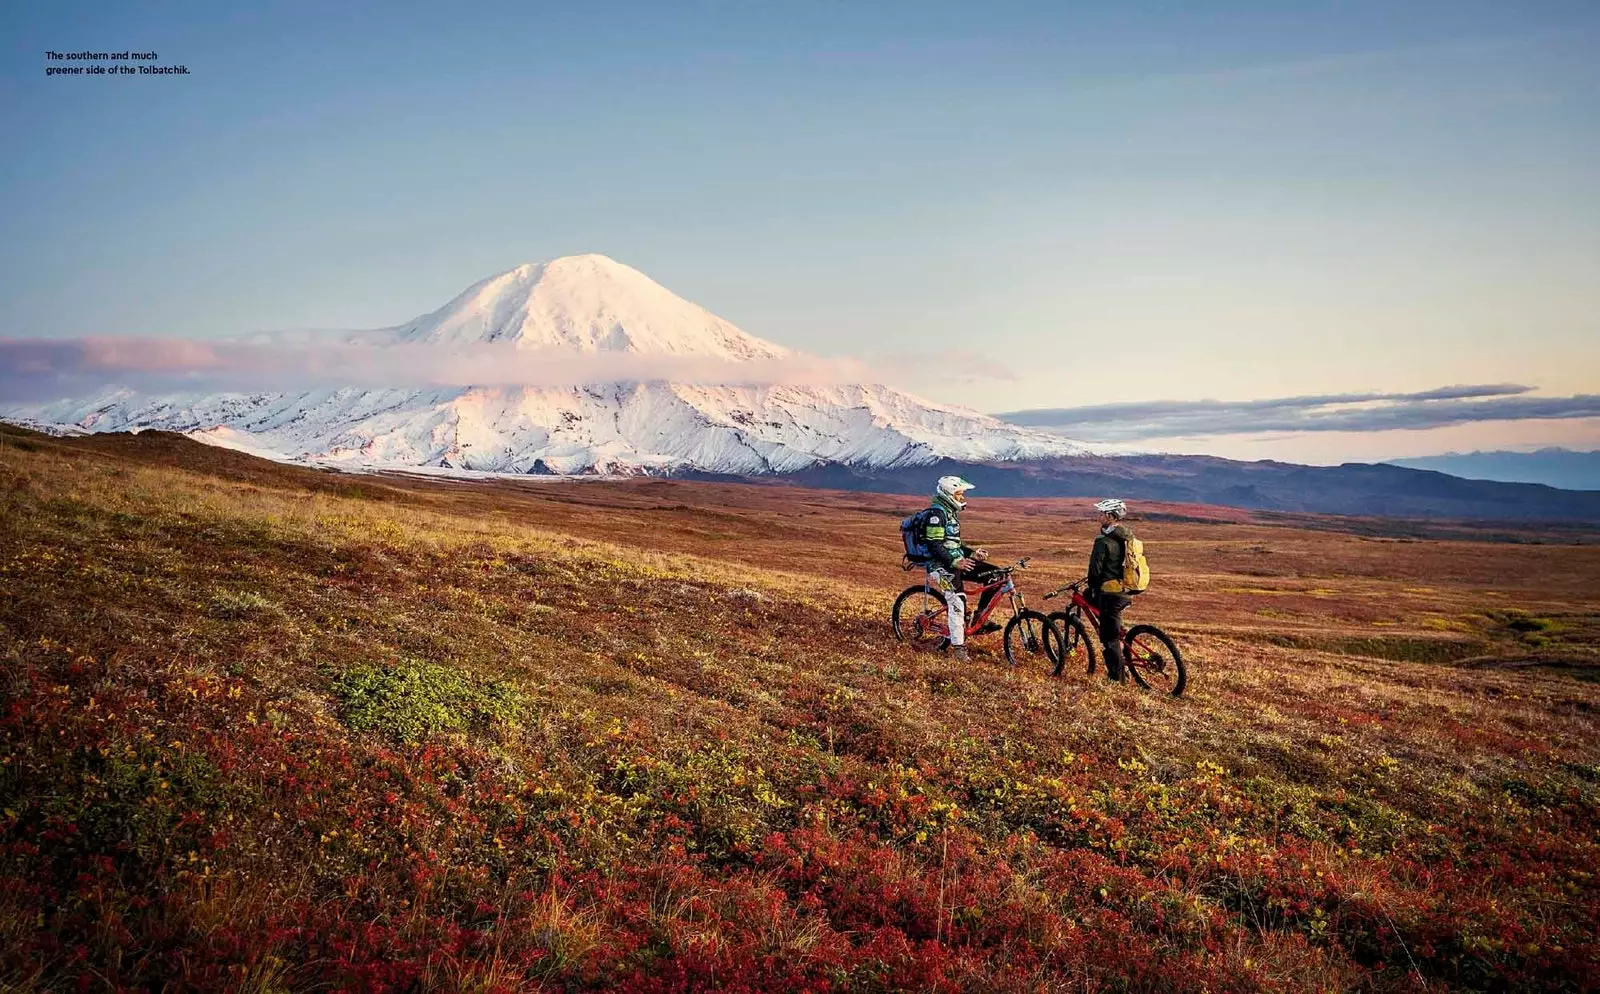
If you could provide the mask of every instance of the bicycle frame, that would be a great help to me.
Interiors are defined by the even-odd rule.
[[[1014,581],[1013,572],[1017,567],[1008,567],[1002,575],[977,588],[976,592],[981,603],[983,594],[991,590],[997,591],[989,600],[988,605],[969,620],[965,634],[969,636],[975,635],[985,624],[998,607],[1002,599],[1001,595],[1007,595],[1014,615],[1019,613],[1026,608],[1024,596]]]
[[[1080,614],[1085,616],[1085,628],[1094,633],[1098,633],[1100,620],[1099,613],[1092,603],[1084,597],[1075,584],[1062,589],[1071,589],[1071,597],[1067,610],[1067,614]],[[1128,629],[1124,623],[1118,636],[1126,636]]]
[[[988,620],[1000,604],[1001,595],[1008,595],[1012,608],[1013,614],[1020,613],[1025,607],[1024,597],[1014,581],[1010,572],[1007,572],[1002,579],[984,585],[977,590],[981,601],[984,592],[993,589],[997,591],[985,608],[971,619],[967,626],[966,635],[974,635]]]
[[[1079,592],[1074,590],[1070,610],[1077,611],[1088,620],[1093,622],[1092,629],[1098,631],[1099,623],[1099,610]],[[1124,625],[1124,634],[1127,629]]]

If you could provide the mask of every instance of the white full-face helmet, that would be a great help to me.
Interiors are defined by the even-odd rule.
[[[940,478],[937,483],[935,491],[935,498],[943,500],[958,509],[962,509],[967,505],[963,496],[965,492],[975,489],[973,485],[959,476],[950,475]]]
[[[1097,511],[1108,514],[1119,520],[1126,516],[1127,510],[1126,504],[1123,500],[1115,498],[1109,498],[1097,502],[1094,506]]]

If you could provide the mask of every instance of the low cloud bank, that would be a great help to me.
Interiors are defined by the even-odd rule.
[[[106,337],[59,340],[0,339],[0,401],[29,401],[81,395],[116,386],[147,392],[285,392],[330,387],[405,388],[456,387],[575,386],[595,383],[664,381],[705,385],[826,385],[880,381],[871,366],[858,360],[801,356],[738,362],[712,357],[516,348],[512,343],[491,343],[461,347],[408,343],[393,344],[236,341]]]
[[[1040,428],[1089,441],[1116,442],[1146,439],[1288,431],[1334,431],[1355,432],[1433,428],[1469,422],[1600,417],[1600,394],[1559,397],[1526,396],[1535,388],[1516,384],[1454,385],[1413,393],[1356,393],[1301,396],[1250,401],[1158,401],[1015,411],[996,415],[999,419],[1018,425]]]

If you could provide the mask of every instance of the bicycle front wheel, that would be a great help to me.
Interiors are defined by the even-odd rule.
[[[948,643],[949,632],[947,606],[942,593],[929,584],[911,586],[899,595],[893,606],[891,620],[896,639],[908,643],[916,650],[929,651],[941,649]]]
[[[1049,622],[1043,614],[1035,610],[1025,609],[1014,616],[1006,625],[1003,635],[1004,652],[1008,663],[1014,667],[1023,665],[1044,668],[1051,662],[1047,650]]]
[[[1173,640],[1159,628],[1151,625],[1138,625],[1129,630],[1124,637],[1124,654],[1127,667],[1138,684],[1146,689],[1157,691],[1176,697],[1182,694],[1186,685],[1186,670],[1181,654]]]
[[[1067,612],[1056,612],[1047,616],[1051,626],[1047,634],[1047,653],[1055,666],[1054,675],[1059,676],[1069,667],[1092,675],[1096,670],[1099,653],[1098,642],[1091,638],[1080,618]]]

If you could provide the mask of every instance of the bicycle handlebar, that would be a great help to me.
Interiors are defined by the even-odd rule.
[[[995,572],[1008,574],[1019,569],[1026,569],[1031,557],[1023,557],[1009,566],[994,567]],[[919,566],[929,569],[935,568],[935,564],[930,562],[926,563],[911,560],[907,556],[902,556],[901,568],[908,571]]]
[[[1075,592],[1088,582],[1088,577],[1080,579],[1064,585],[1051,592],[1045,594],[1043,599],[1050,600],[1055,598],[1070,590]]]

